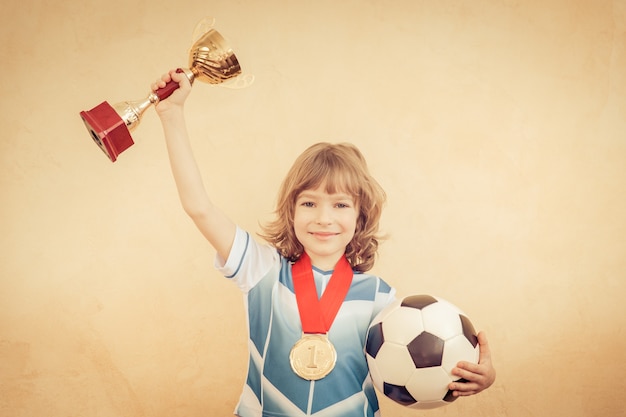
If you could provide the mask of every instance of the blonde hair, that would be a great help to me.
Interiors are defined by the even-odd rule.
[[[363,273],[373,267],[379,244],[379,223],[382,212],[382,207],[386,200],[386,194],[380,185],[370,174],[365,159],[356,146],[348,143],[332,144],[323,142],[313,145],[307,149],[297,158],[280,187],[275,212],[275,219],[262,226],[261,236],[276,247],[280,254],[291,261],[296,261],[305,250],[296,237],[294,229],[294,217],[296,200],[302,191],[314,189],[324,183],[328,193],[344,192],[350,194],[355,201],[358,212],[355,234],[351,242],[347,245],[345,255],[353,269]]]

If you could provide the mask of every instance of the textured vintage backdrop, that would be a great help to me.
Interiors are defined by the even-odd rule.
[[[155,417],[230,416],[242,386],[246,363],[243,308],[240,293],[212,269],[213,252],[182,213],[171,179],[158,120],[150,109],[135,134],[138,143],[112,165],[92,143],[77,114],[105,100],[114,102],[145,97],[151,82],[171,67],[185,66],[194,26],[203,16],[216,16],[218,29],[231,40],[246,72],[257,77],[251,88],[236,90],[197,84],[186,107],[196,152],[211,193],[239,224],[254,232],[270,215],[279,182],[296,155],[316,140],[352,141],[362,149],[389,196],[383,227],[390,234],[375,270],[405,294],[433,293],[457,303],[488,333],[498,374],[496,384],[485,393],[434,411],[414,412],[383,400],[383,416],[623,416],[625,407],[626,278],[626,2],[622,0],[549,0],[225,1],[131,1],[25,0],[2,3],[0,18],[0,72],[0,413],[3,417],[138,416]]]

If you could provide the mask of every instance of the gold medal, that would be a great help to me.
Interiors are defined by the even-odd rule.
[[[292,347],[290,354],[290,363],[293,370],[300,377],[307,380],[318,380],[323,378],[329,374],[333,369],[337,359],[337,355],[334,347],[326,334],[304,334],[300,340]]]
[[[350,288],[353,276],[353,271],[345,255],[338,261],[322,296],[318,299],[311,261],[305,251],[292,266],[292,274],[294,290],[303,332],[302,338],[292,346],[289,358],[292,369],[302,379],[314,381],[324,378],[334,369],[337,359],[337,353],[327,334]]]

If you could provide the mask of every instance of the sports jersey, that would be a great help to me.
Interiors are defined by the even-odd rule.
[[[243,293],[247,319],[249,360],[246,382],[235,411],[236,415],[243,417],[296,417],[305,416],[328,417],[374,417],[379,415],[379,407],[369,373],[364,353],[364,345],[367,330],[375,315],[395,298],[395,290],[377,276],[354,272],[352,283],[328,335],[337,352],[336,367],[325,377],[316,381],[308,381],[297,376],[290,367],[289,356],[291,348],[303,335],[293,284],[290,262],[278,254],[276,248],[257,242],[246,232],[238,227],[229,258],[225,261],[217,256],[215,265],[220,272],[238,286]],[[313,273],[319,298],[330,279],[332,271],[322,271],[314,267]]]

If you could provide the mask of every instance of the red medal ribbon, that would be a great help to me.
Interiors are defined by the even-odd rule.
[[[353,271],[345,256],[342,256],[335,267],[330,280],[320,299],[318,298],[312,269],[311,260],[307,254],[303,253],[300,258],[292,265],[292,274],[295,294],[302,326],[303,333],[326,334],[329,330],[347,294],[352,281]]]

